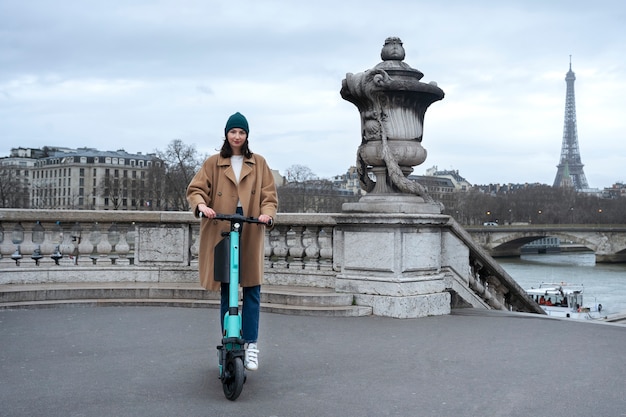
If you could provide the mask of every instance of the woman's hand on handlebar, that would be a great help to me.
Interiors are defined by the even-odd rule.
[[[202,216],[206,217],[210,219],[214,218],[216,216],[216,212],[211,208],[202,203],[197,206],[197,208],[200,216]]]
[[[271,216],[263,214],[261,214],[258,218],[259,221],[264,223],[267,224],[271,224],[273,219],[272,218]]]

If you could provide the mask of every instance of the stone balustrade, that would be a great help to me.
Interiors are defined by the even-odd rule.
[[[83,211],[10,210],[0,208],[0,284],[46,282],[127,281],[198,282],[197,273],[199,221],[187,212]],[[334,220],[330,214],[284,214],[278,216],[276,227],[266,233],[266,282],[279,285],[301,285],[321,287],[333,287],[333,236]]]
[[[176,282],[197,283],[198,240],[200,221],[187,212],[125,211],[72,211],[0,209],[0,284],[56,283],[75,282]],[[345,224],[345,214],[278,214],[274,228],[266,232],[265,282],[269,284],[336,288],[337,277],[342,271],[342,248],[335,241],[341,238],[341,224]],[[483,249],[473,242],[471,236],[450,217],[438,215],[435,222],[450,242],[447,252],[455,251],[461,254],[449,258],[454,259],[441,267],[439,273],[444,274],[447,288],[453,294],[452,305],[527,311],[537,311],[534,305],[528,301],[517,284]]]

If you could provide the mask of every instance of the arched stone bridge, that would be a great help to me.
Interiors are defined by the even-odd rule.
[[[544,237],[556,237],[565,242],[584,246],[595,252],[596,262],[626,262],[626,225],[592,225],[588,226],[576,225],[525,225],[521,226],[483,226],[465,227],[475,242],[480,245],[494,257],[505,256],[520,256],[520,249],[523,245]]]

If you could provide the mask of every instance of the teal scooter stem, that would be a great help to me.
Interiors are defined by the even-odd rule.
[[[235,338],[236,339],[241,337],[242,325],[242,318],[238,308],[239,300],[239,249],[240,233],[242,224],[238,222],[231,222],[231,232],[229,233],[230,245],[229,268],[230,272],[229,283],[229,308],[224,317],[224,327],[225,337],[227,340]]]
[[[239,308],[240,248],[240,237],[244,223],[250,223],[265,224],[256,218],[243,216],[239,214],[226,215],[217,213],[213,220],[230,221],[230,231],[222,234],[224,238],[219,242],[214,251],[214,279],[222,283],[228,283],[229,287],[228,298],[228,309],[224,316],[222,345],[217,346],[219,362],[219,376],[222,383],[225,396],[232,401],[236,400],[242,391],[246,376],[243,362],[245,354],[245,341],[242,337],[242,317]]]

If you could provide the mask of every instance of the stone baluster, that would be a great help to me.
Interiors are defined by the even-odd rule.
[[[115,265],[119,257],[119,255],[116,250],[116,247],[120,241],[120,233],[117,225],[114,221],[109,228],[107,232],[107,239],[110,246],[110,251],[108,256],[111,261],[111,265]]]
[[[43,228],[43,238],[41,243],[35,248],[35,253],[39,248],[39,252],[42,256],[39,260],[39,265],[46,268],[51,266],[55,264],[52,258],[52,254],[54,253],[55,245],[55,241],[52,240],[56,238],[55,231],[57,230],[55,229],[56,223],[39,222]],[[33,237],[35,234],[37,224],[33,229]]]
[[[102,232],[100,232],[100,225],[96,221],[91,227],[87,240],[91,245],[91,252],[89,253],[89,257],[91,260],[92,265],[96,265],[100,256],[98,253],[98,244],[102,239]]]
[[[33,227],[31,232],[31,236],[34,248],[33,249],[31,257],[35,262],[36,266],[39,266],[40,260],[45,257],[42,252],[42,245],[45,240],[45,229],[38,220]]]
[[[319,247],[319,269],[322,270],[328,271],[332,270],[333,266],[333,241],[332,243],[333,227],[323,226],[320,231],[317,238]]]
[[[57,221],[53,227],[50,233],[50,237],[49,241],[53,248],[50,257],[56,265],[59,265],[59,261],[64,257],[61,251],[61,245],[64,239],[64,233],[59,221]]]
[[[91,257],[92,250],[95,250],[94,246],[91,242],[91,232],[85,236],[82,236],[78,245],[78,255],[76,259],[77,261],[77,265],[85,266],[92,265],[93,261]]]
[[[80,229],[80,225],[77,223],[71,226],[68,225],[62,226],[62,241],[59,248],[60,252],[63,256],[64,260],[59,259],[59,262],[64,265],[69,264],[76,264],[76,258],[78,254],[78,245],[81,233]]]
[[[0,224],[0,262],[1,262],[3,258],[2,245],[3,247],[4,237],[4,230],[1,222]]]
[[[266,268],[274,268],[276,267],[275,263],[277,259],[276,248],[278,245],[279,228],[276,226],[266,233],[267,235],[268,244],[270,247],[270,255],[268,259],[267,258]],[[267,249],[266,252],[267,254]]]
[[[18,248],[15,242],[18,236],[15,234],[15,230],[18,224],[19,223],[12,223],[4,222],[4,227],[0,223],[0,263],[9,267],[16,265],[16,260],[12,256],[17,253],[21,254],[21,246],[18,253]],[[20,257],[17,261],[21,261]],[[23,235],[21,239],[23,240]],[[21,240],[19,244],[21,245]]]
[[[271,232],[266,230],[266,232],[264,236],[264,264],[266,269],[268,269],[272,267],[272,263],[271,259],[272,259],[273,248],[271,244],[270,234]]]
[[[121,266],[125,266],[129,265],[128,254],[129,250],[129,246],[126,238],[128,230],[128,226],[124,225],[119,227],[119,241],[115,247],[118,254],[118,258],[116,264]]]
[[[130,226],[126,235],[126,240],[128,244],[128,253],[127,257],[130,265],[135,265],[135,257],[136,239],[137,235],[136,230],[136,225],[133,221]]]
[[[484,297],[485,301],[494,309],[502,309],[503,306],[497,298],[497,291],[489,284],[496,278],[490,275],[484,277],[484,289],[485,287]]]
[[[468,283],[471,289],[475,291],[479,295],[484,292],[484,288],[480,281],[480,274],[483,267],[481,263],[474,259],[470,259],[470,266],[471,272],[469,276]]]
[[[289,225],[276,225],[270,233],[270,241],[272,248],[272,268],[284,269],[288,268],[287,256],[289,252],[286,240],[286,236],[289,229]]]
[[[200,223],[195,222],[191,224],[191,234],[190,257],[190,264],[197,267],[198,264],[199,252]]]
[[[25,234],[23,226],[18,222],[14,227],[12,234],[12,242],[16,251],[11,255],[11,259],[16,262],[16,266],[19,266],[23,256],[21,250],[21,246],[23,243],[25,238]]]
[[[468,283],[471,289],[482,298],[482,300],[495,309],[502,309],[503,305],[498,298],[497,286],[493,285],[497,280],[489,271],[488,268],[476,259],[470,259],[470,264],[471,272],[469,276],[469,281]]]
[[[491,275],[487,277],[488,288],[493,297],[494,297],[494,301],[498,303],[498,306],[493,305],[494,308],[502,308],[503,305],[507,304],[505,300],[505,295],[510,291],[506,287],[502,285],[501,281],[495,275]]]
[[[9,254],[13,252],[6,252],[8,244],[7,246],[5,243],[5,238],[4,229],[2,225],[2,223],[0,223],[0,264],[3,264],[5,260],[8,257],[5,255],[11,255]]]
[[[111,252],[112,248],[112,245],[109,240],[109,229],[111,226],[107,227],[104,225],[100,225],[101,237],[100,241],[97,245],[96,249],[99,256],[98,261],[103,262],[101,263],[108,262],[113,265],[113,261],[110,257]]]
[[[315,226],[307,226],[303,232],[302,239],[302,243],[304,247],[304,269],[309,270],[319,270],[319,262],[320,248],[318,244],[318,235],[320,228]]]
[[[79,265],[79,260],[81,256],[81,245],[83,245],[82,227],[78,221],[72,227],[69,235],[71,243],[72,248],[71,249],[70,257],[75,265]]]
[[[53,241],[54,235],[54,223],[46,223],[38,221],[33,228],[32,235],[35,248],[31,257],[37,265],[43,268],[49,267],[54,264],[52,257],[51,257],[54,252],[55,246],[55,242]]]
[[[89,256],[94,264],[92,265],[97,265],[99,260],[108,258],[108,256],[111,250],[111,246],[107,238],[107,233],[103,233],[102,230],[108,230],[102,227],[102,225],[97,222],[91,227],[91,231],[89,234],[89,240],[93,246],[91,253]]]
[[[26,265],[31,266],[38,266],[41,253],[39,249],[41,243],[35,243],[32,238],[36,238],[37,242],[43,242],[43,236],[45,236],[45,231],[43,231],[43,227],[38,222],[29,228],[30,224],[24,227],[24,239],[20,249],[23,257],[20,264],[27,262]]]
[[[292,226],[288,232],[286,236],[288,249],[288,257],[289,269],[303,269],[303,265],[304,249],[302,242],[302,233],[305,226]]]

